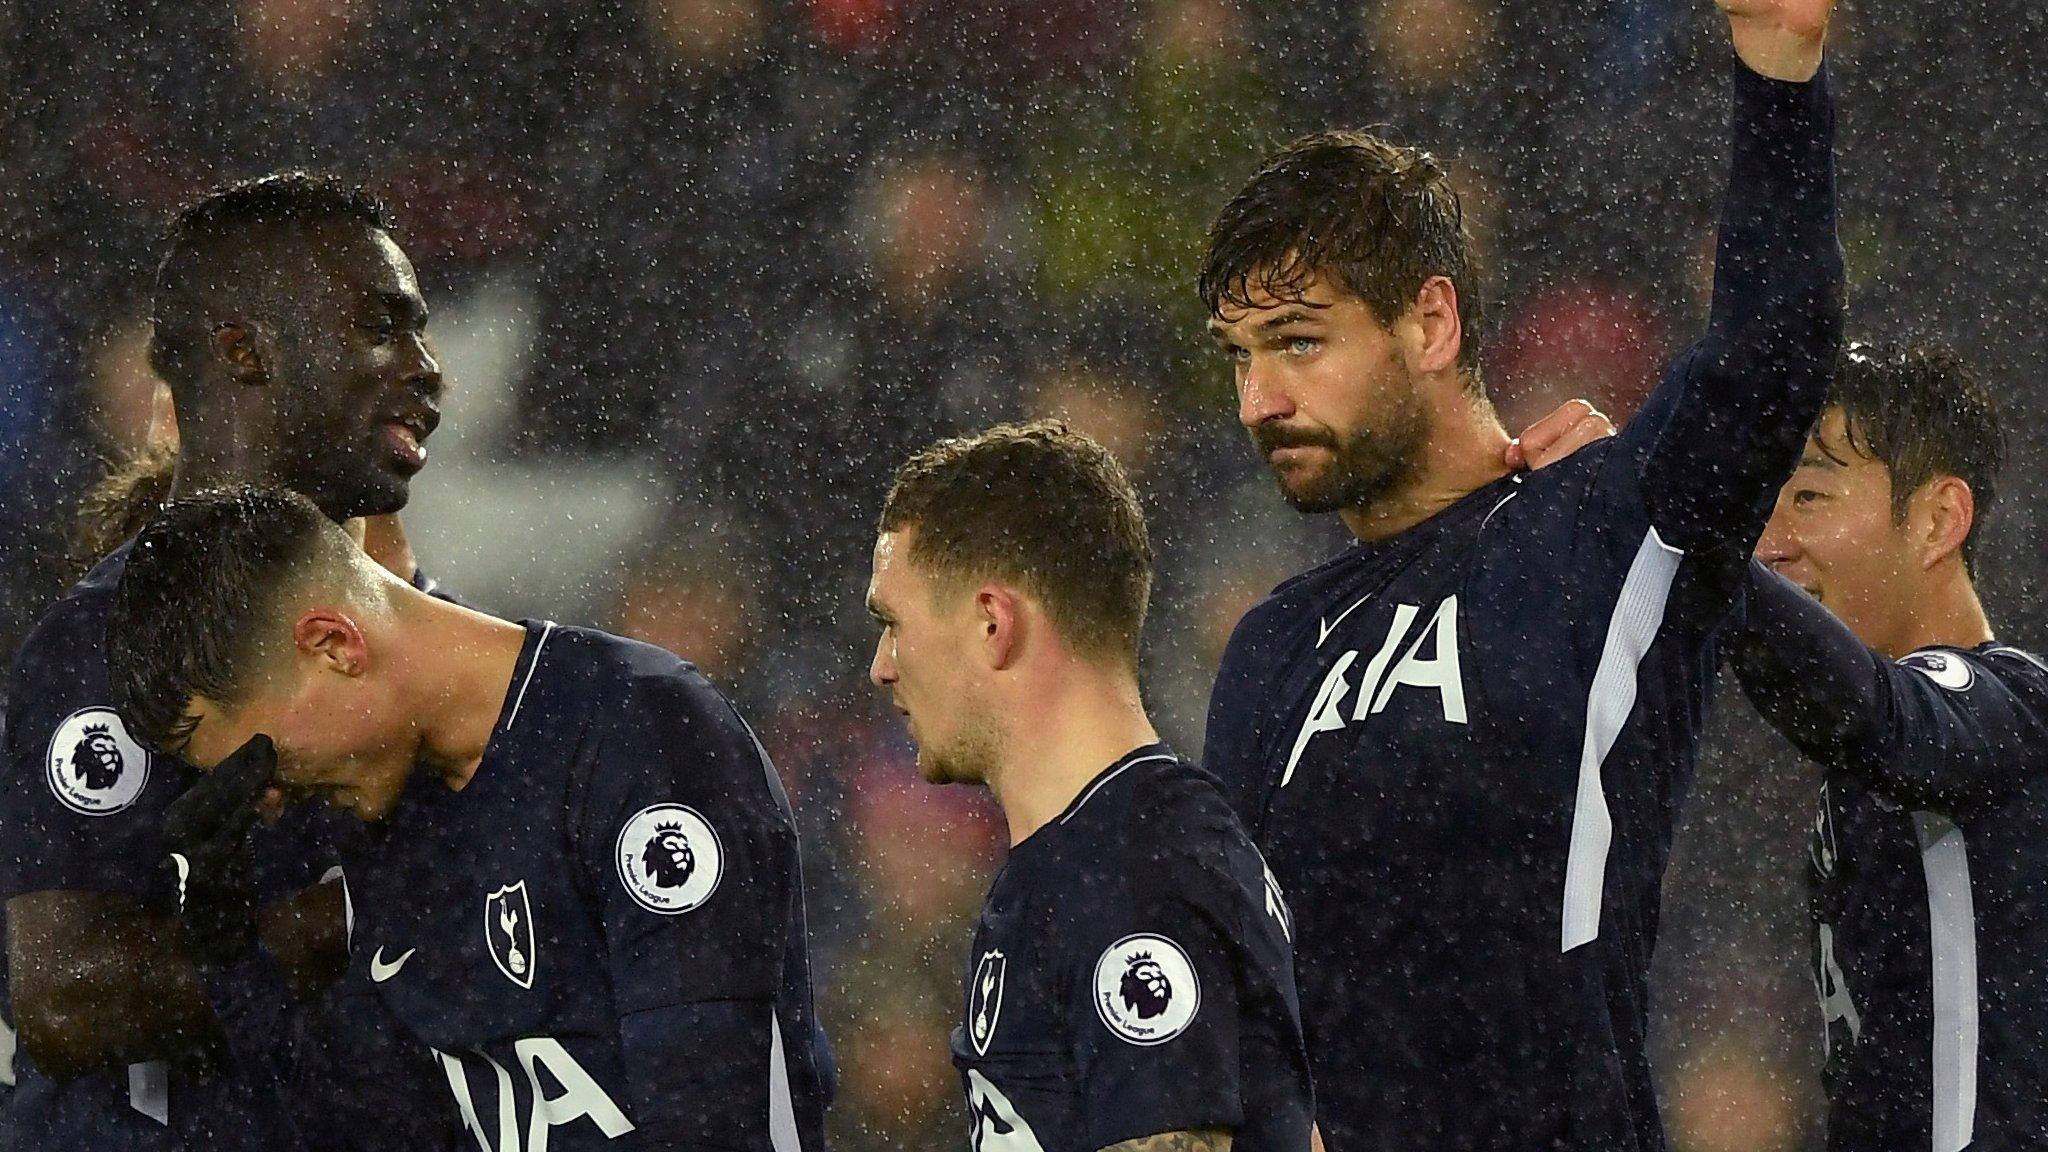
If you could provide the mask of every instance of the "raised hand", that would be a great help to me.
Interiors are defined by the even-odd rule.
[[[1812,77],[1820,65],[1827,27],[1835,0],[1715,0],[1729,20],[1736,53],[1747,66],[1762,76],[1783,81],[1804,82]]]
[[[259,735],[248,741],[174,800],[164,813],[161,832],[166,853],[160,903],[180,920],[188,948],[196,959],[224,963],[246,954],[255,944],[255,899],[250,885],[247,836],[257,821],[275,776],[276,756],[270,737]]]

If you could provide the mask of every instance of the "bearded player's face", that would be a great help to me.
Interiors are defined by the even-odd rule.
[[[1277,479],[1285,498],[1300,512],[1319,513],[1368,508],[1405,488],[1415,475],[1429,431],[1427,411],[1414,374],[1408,369],[1394,336],[1362,300],[1316,281],[1288,299],[1254,291],[1249,309],[1227,304],[1209,323],[1210,334],[1233,367],[1239,419]]]

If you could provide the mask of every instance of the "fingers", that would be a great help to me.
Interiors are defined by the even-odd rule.
[[[257,735],[234,752],[178,798],[167,808],[163,822],[166,835],[178,843],[215,839],[226,832],[237,837],[248,830],[258,814],[258,800],[272,784],[276,769],[275,749],[269,736]]]
[[[1528,452],[1529,461],[1528,466],[1533,471],[1565,459],[1582,448],[1613,435],[1615,430],[1611,422],[1597,410],[1591,412],[1567,429],[1548,445],[1540,450]]]
[[[216,795],[238,799],[245,806],[252,806],[263,790],[271,785],[276,771],[276,759],[274,745],[270,737],[258,733],[228,757],[209,776],[215,783]]]
[[[1511,468],[1537,469],[1562,459],[1584,446],[1613,433],[1613,424],[1589,400],[1573,399],[1564,403],[1532,424],[1510,443],[1505,454],[1505,464]]]
[[[1589,415],[1598,413],[1595,407],[1588,399],[1576,398],[1567,401],[1542,417],[1523,431],[1517,439],[1521,442],[1526,453],[1532,456],[1542,453]]]

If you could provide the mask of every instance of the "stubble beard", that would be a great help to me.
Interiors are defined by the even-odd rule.
[[[1291,484],[1284,470],[1273,468],[1282,496],[1298,513],[1319,514],[1347,511],[1369,512],[1410,487],[1417,477],[1430,430],[1428,416],[1412,390],[1379,428],[1357,428],[1341,435],[1331,430],[1309,433],[1256,430],[1251,434],[1263,457],[1279,446],[1321,447],[1329,453],[1329,462],[1320,472]]]
[[[992,724],[970,720],[964,723],[958,736],[946,746],[921,746],[918,759],[920,772],[925,780],[934,784],[962,784],[987,785],[998,760],[999,743]]]

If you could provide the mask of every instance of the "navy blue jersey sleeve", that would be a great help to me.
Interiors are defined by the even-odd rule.
[[[1865,778],[1876,792],[1905,807],[1954,813],[1959,808],[1998,803],[2048,768],[2048,669],[2037,658],[2014,649],[1922,649],[1893,663],[1864,645],[1847,627],[1803,591],[1760,565],[1753,565],[1748,605],[1729,647],[1731,662],[1747,695],[1767,721],[1807,754],[1831,768]]]
[[[728,703],[696,671],[678,663],[660,675],[641,673],[601,722],[574,824],[579,862],[602,919],[636,1119],[645,1147],[766,1149],[790,1107],[786,1044],[810,1044],[810,1036],[785,1037],[776,1010],[800,894],[796,838],[790,811],[764,751]]]
[[[1707,334],[1675,362],[1652,397],[1621,435],[1640,453],[1643,498],[1652,523],[1666,544],[1688,552],[1719,550],[1746,557],[1823,404],[1843,324],[1843,273],[1836,233],[1832,108],[1825,68],[1806,84],[1768,80],[1739,65],[1734,70],[1734,136],[1731,174],[1718,238],[1713,304]]]
[[[1237,852],[1251,852],[1240,833],[1232,837],[1220,806],[1171,804],[1157,807],[1133,829],[1118,891],[1088,901],[1086,921],[1066,927],[1072,944],[1067,972],[1068,1020],[1084,1102],[1086,1147],[1093,1149],[1159,1133],[1201,1129],[1243,1129],[1244,1055],[1260,1026],[1244,1017],[1257,999],[1259,940],[1278,932],[1278,923],[1261,923],[1262,894],[1250,892],[1229,864]]]
[[[150,753],[131,733],[114,708],[102,656],[103,597],[73,595],[46,616],[18,652],[12,674],[5,731],[5,780],[0,782],[0,898],[42,890],[82,889],[140,897],[147,892],[160,857],[156,817],[183,782],[176,764]]]

